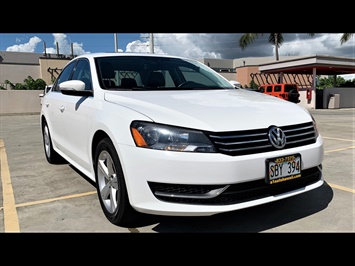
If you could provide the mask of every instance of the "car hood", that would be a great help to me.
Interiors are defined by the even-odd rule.
[[[211,90],[199,91],[197,90],[187,91],[114,91],[106,92],[104,97],[106,101],[124,106],[145,115],[154,122],[191,128],[213,131],[223,131],[265,128],[271,125],[279,126],[307,122],[311,121],[310,115],[299,105],[271,96],[241,89],[234,90]]]

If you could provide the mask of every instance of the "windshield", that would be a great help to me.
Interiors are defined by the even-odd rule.
[[[203,90],[210,89],[235,89],[230,83],[211,68],[195,60],[165,57],[145,56],[112,56],[110,57],[102,57],[96,59],[96,64],[98,71],[99,82],[102,88],[110,90],[158,90],[182,90],[199,89]]]

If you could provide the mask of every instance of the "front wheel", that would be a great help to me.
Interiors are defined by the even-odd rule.
[[[101,207],[107,219],[113,224],[120,226],[132,226],[138,214],[130,205],[125,181],[124,176],[119,158],[113,144],[110,139],[106,138],[99,142],[96,150],[94,163],[96,186]]]
[[[53,149],[53,146],[51,136],[48,125],[46,121],[43,122],[42,131],[43,143],[45,155],[48,162],[52,164],[62,163],[66,161]]]

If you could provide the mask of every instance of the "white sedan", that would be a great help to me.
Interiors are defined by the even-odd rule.
[[[103,213],[110,222],[119,226],[134,226],[142,214],[178,216],[205,216],[242,209],[279,200],[315,189],[322,185],[323,140],[310,113],[303,106],[270,96],[236,88],[224,77],[198,61],[174,56],[136,53],[91,53],[76,57],[67,64],[50,89],[42,98],[40,121],[46,158],[49,163],[56,163],[63,160],[71,164],[95,183]]]

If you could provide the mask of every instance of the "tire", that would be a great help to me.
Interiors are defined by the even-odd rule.
[[[297,103],[301,101],[299,99],[300,95],[298,91],[297,93],[297,91],[293,89],[289,91],[289,101],[294,102],[292,103]]]
[[[131,206],[129,200],[124,176],[119,158],[113,144],[110,139],[104,137],[98,144],[96,150],[94,163],[96,186],[98,196],[101,207],[107,219],[114,225],[127,227],[134,226],[139,214]]]
[[[51,136],[48,125],[45,120],[43,123],[42,129],[42,133],[44,150],[47,161],[51,164],[57,164],[65,162],[65,161],[62,156],[59,155],[53,148],[53,146]]]

